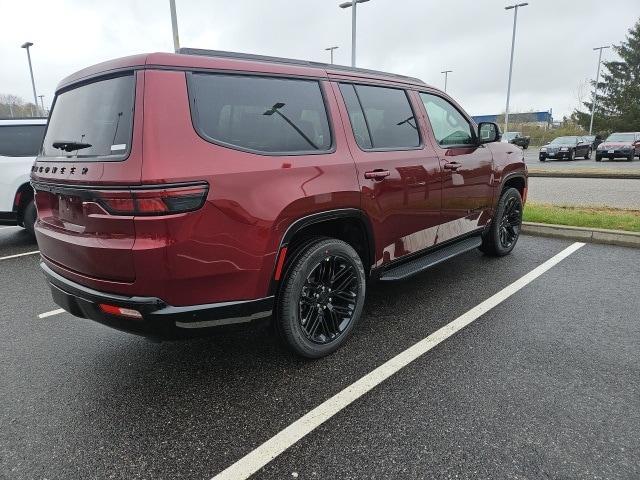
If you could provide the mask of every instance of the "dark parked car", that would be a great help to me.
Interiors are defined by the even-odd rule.
[[[503,139],[509,143],[519,146],[524,149],[528,149],[530,142],[530,136],[525,136],[520,132],[507,132],[503,135]]]
[[[592,150],[596,150],[597,146],[601,144],[603,142],[602,138],[598,135],[588,135],[581,137],[583,138],[585,142],[587,142],[591,144]]]
[[[182,50],[180,54],[158,53],[126,57],[87,68],[63,80],[58,86],[42,151],[31,170],[38,212],[36,231],[42,262],[55,302],[69,312],[123,330],[158,338],[173,338],[208,332],[209,328],[270,318],[277,332],[293,350],[306,357],[321,357],[337,349],[349,336],[361,315],[369,280],[403,280],[464,251],[479,248],[488,255],[501,256],[510,253],[518,240],[527,188],[527,174],[523,156],[500,141],[499,127],[493,123],[476,124],[451,97],[419,80],[393,74],[284,59],[198,50]]]
[[[539,160],[543,162],[549,159],[560,159],[573,160],[576,158],[590,159],[592,152],[591,142],[585,141],[583,137],[575,136],[563,136],[556,138],[548,144],[541,147],[539,154]]]
[[[640,132],[632,132],[628,133],[613,133],[602,143],[598,147],[596,151],[596,161],[601,161],[603,157],[611,160],[615,158],[625,158],[629,161],[633,161],[634,156],[638,156],[640,159]]]

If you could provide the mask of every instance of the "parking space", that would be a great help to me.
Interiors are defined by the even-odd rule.
[[[572,242],[523,236],[512,256],[496,260],[472,251],[406,282],[372,286],[361,322],[346,347],[326,359],[310,362],[291,355],[277,345],[267,327],[259,326],[188,342],[155,343],[62,314],[40,319],[38,314],[56,309],[39,271],[37,254],[0,261],[1,300],[0,375],[4,383],[0,421],[0,477],[16,479],[47,478],[210,478],[237,461],[330,397],[519,279],[569,246]],[[433,349],[354,402],[257,472],[254,478],[543,478],[547,476],[577,478],[637,478],[640,471],[640,413],[639,304],[638,250],[587,244]],[[0,257],[38,249],[16,230],[0,230]]]

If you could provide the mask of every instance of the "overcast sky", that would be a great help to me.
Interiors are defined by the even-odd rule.
[[[471,115],[504,112],[513,12],[502,9],[510,2],[498,0],[372,0],[358,6],[358,66],[415,76],[442,89],[443,82],[442,70],[451,69],[448,90]],[[144,52],[173,50],[168,0],[50,0],[46,1],[0,0],[0,93],[14,93],[28,100],[32,99],[26,54],[19,46],[26,41],[33,41],[32,58],[37,91],[45,96],[45,106],[50,104],[58,81],[78,69],[108,59]],[[640,0],[529,0],[529,5],[519,10],[512,90],[511,111],[546,110],[552,107],[556,120],[571,112],[589,91],[586,82],[595,75],[597,56],[592,47],[620,42],[640,15]],[[350,64],[351,10],[338,9],[338,0],[176,0],[181,46],[237,51],[328,62],[329,54],[323,48],[335,45],[340,47],[335,53],[336,63]],[[604,58],[612,58],[613,52],[608,50]]]

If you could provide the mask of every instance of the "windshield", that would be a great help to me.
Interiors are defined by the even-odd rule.
[[[608,137],[606,141],[609,142],[633,142],[634,140],[634,134],[632,133],[613,133]]]
[[[105,157],[115,160],[125,158],[129,151],[132,133],[132,122],[135,86],[133,73],[129,75],[103,80],[80,86],[62,93],[56,97],[49,124],[43,144],[43,155],[49,157],[80,158]]]
[[[36,157],[42,143],[42,139],[44,135],[45,125],[6,125],[0,127],[0,155],[5,156],[13,156],[17,157],[30,156]]]
[[[504,134],[504,138],[508,140],[511,140],[519,136],[519,132],[507,132]]]
[[[550,143],[552,144],[575,144],[577,140],[578,137],[574,136],[562,136],[564,137],[559,137],[555,139]]]

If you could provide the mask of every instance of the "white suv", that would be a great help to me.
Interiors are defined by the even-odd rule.
[[[20,225],[33,234],[33,227],[36,217],[36,212],[33,200],[33,190],[30,184],[30,170],[41,146],[47,122],[47,118],[29,118],[25,119],[14,119],[0,120],[0,225]]]

